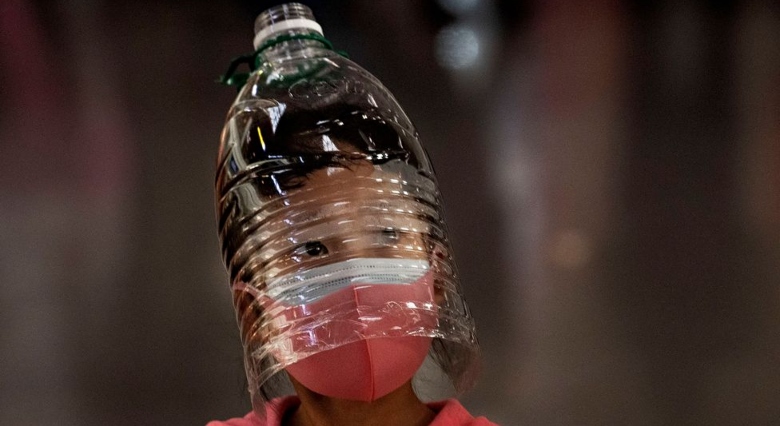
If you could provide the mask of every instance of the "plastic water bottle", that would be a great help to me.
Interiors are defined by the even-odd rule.
[[[338,348],[355,340],[411,336],[431,339],[429,356],[451,380],[457,392],[470,385],[478,350],[473,321],[462,296],[442,213],[442,204],[432,167],[412,123],[388,90],[370,73],[332,49],[309,9],[301,4],[288,4],[265,11],[256,21],[252,71],[228,112],[218,152],[216,190],[219,235],[245,350],[247,374],[255,408],[266,399],[288,391],[284,369],[316,354]],[[382,305],[335,306],[315,313],[311,310],[335,288],[348,284],[328,268],[335,263],[367,271],[363,281],[417,280],[429,275],[432,289],[429,295],[414,295]],[[359,310],[361,328],[353,329],[356,319],[354,309]]]

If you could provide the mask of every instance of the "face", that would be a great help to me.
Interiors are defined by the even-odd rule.
[[[250,268],[256,268],[256,273],[242,286],[234,289],[234,300],[245,342],[269,339],[279,333],[279,329],[261,320],[262,312],[279,305],[280,301],[265,297],[268,282],[278,277],[352,259],[379,258],[398,258],[416,260],[430,260],[435,254],[425,239],[429,226],[424,219],[426,206],[409,196],[399,196],[409,190],[398,173],[384,171],[367,161],[352,163],[347,167],[329,167],[316,170],[294,189],[287,191],[278,201],[279,208],[270,214],[263,232],[270,236],[258,251]]]

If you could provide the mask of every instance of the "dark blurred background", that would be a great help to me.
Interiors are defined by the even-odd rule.
[[[389,86],[416,124],[436,167],[466,296],[476,318],[484,354],[482,381],[462,400],[468,408],[503,425],[683,425],[778,424],[780,414],[780,8],[776,2],[676,2],[453,0],[309,1],[328,38]],[[219,133],[235,91],[214,83],[233,57],[250,52],[254,16],[278,2],[209,1],[1,0],[0,5],[0,425],[200,425],[211,419],[243,415],[249,408],[238,335],[218,247],[213,202],[213,178]]]

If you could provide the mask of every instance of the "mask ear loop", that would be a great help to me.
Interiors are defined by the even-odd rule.
[[[244,86],[250,74],[251,73],[237,73],[237,68],[246,63],[252,72],[255,70],[254,64],[255,60],[254,54],[250,55],[245,55],[237,57],[231,60],[228,69],[225,74],[221,75],[216,81],[218,83],[229,86],[236,86],[238,91]]]

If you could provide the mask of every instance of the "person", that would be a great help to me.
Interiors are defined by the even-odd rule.
[[[419,399],[413,388],[412,378],[431,348],[431,338],[416,336],[398,336],[360,340],[320,352],[286,366],[285,370],[296,395],[268,400],[264,406],[265,416],[253,412],[240,419],[210,422],[207,426],[249,426],[382,425],[483,426],[494,425],[483,417],[474,418],[454,399],[426,404]],[[257,331],[264,312],[286,305],[278,315],[288,321],[301,316],[300,306],[305,306],[308,316],[332,317],[337,309],[343,315],[354,314],[351,323],[340,330],[327,329],[331,339],[333,333],[348,335],[359,333],[370,335],[362,322],[356,319],[361,309],[365,312],[373,307],[397,303],[438,306],[443,303],[444,291],[438,290],[427,273],[419,279],[388,292],[387,284],[354,284],[323,296],[285,295],[286,303],[277,302],[279,295],[257,297],[253,291],[236,290],[236,305],[245,342],[258,339],[259,344],[268,346],[270,337],[280,332],[269,325],[265,330]],[[400,175],[382,171],[364,159],[345,167],[326,167],[310,172],[306,183],[288,191],[286,199],[291,205],[304,204],[307,199],[317,199],[318,203],[310,203],[307,213],[320,218],[325,207],[332,207],[327,216],[335,216],[352,229],[367,229],[376,217],[362,215],[352,204],[364,205],[370,202],[370,195],[391,189],[393,180],[398,182]],[[323,267],[351,260],[370,259],[374,262],[395,254],[397,246],[418,248],[405,253],[406,260],[422,260],[435,254],[426,252],[425,234],[429,231],[388,235],[389,223],[384,221],[381,235],[361,241],[354,235],[336,233],[337,237],[317,241],[316,245],[309,241],[301,255],[311,258],[331,256],[328,264],[314,268],[314,274],[320,274]],[[414,217],[402,216],[393,218],[392,229],[410,229],[416,226]],[[332,202],[343,192],[351,193],[350,203],[335,207]],[[410,211],[414,208],[411,202],[402,199],[395,202],[396,209]],[[361,371],[365,353],[370,353],[371,361],[384,364],[369,366]],[[418,319],[417,327],[435,328],[435,317],[427,321]],[[297,297],[306,299],[305,305],[289,303]],[[372,294],[380,300],[373,302],[366,301]],[[285,354],[277,353],[273,356],[278,360],[284,358]],[[393,245],[387,245],[382,239],[393,239]],[[399,328],[407,325],[397,322],[391,326]],[[345,241],[349,241],[354,247],[343,247]],[[302,348],[292,348],[297,354]],[[385,339],[384,345],[376,344]]]
[[[485,417],[472,417],[455,398],[427,403],[437,382],[447,382],[456,394],[473,385],[479,353],[473,321],[461,293],[431,166],[408,119],[385,89],[353,63],[321,47],[321,30],[306,6],[287,3],[259,15],[255,47],[264,62],[242,90],[228,116],[219,151],[216,185],[219,234],[240,330],[253,411],[242,418],[209,422],[208,426],[338,426],[363,425],[390,426],[493,426]]]

